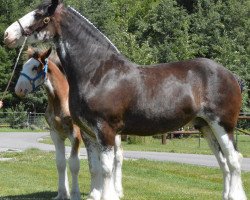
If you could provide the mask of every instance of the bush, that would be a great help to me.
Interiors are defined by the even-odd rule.
[[[150,136],[146,137],[138,136],[129,136],[128,139],[128,144],[147,144],[149,143],[154,139]]]
[[[12,128],[25,128],[25,127],[27,123],[27,112],[24,111],[24,105],[21,103],[12,108],[7,109],[7,111],[6,122],[11,125],[9,126]]]

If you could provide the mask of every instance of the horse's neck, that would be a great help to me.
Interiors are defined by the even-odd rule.
[[[100,65],[102,61],[108,60],[112,54],[117,54],[118,56],[119,53],[115,46],[97,29],[85,18],[76,13],[68,8],[63,11],[68,14],[62,14],[62,19],[59,26],[60,26],[61,34],[55,40],[57,48],[57,52],[64,67],[69,81],[73,78],[79,81],[83,82],[89,78]],[[81,76],[81,80],[78,80],[74,75],[82,74],[83,73],[85,74]]]
[[[64,105],[67,105],[68,97],[68,84],[66,79],[62,73],[57,67],[52,64],[49,64],[48,80],[44,83],[48,98],[48,106],[54,110],[54,112],[56,112],[64,111],[63,109],[67,108],[68,107]]]

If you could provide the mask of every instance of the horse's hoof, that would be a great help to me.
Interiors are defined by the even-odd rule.
[[[228,200],[247,200],[246,196],[244,192],[240,193],[242,194],[230,195],[229,196]]]
[[[56,200],[70,200],[70,195],[69,195],[65,194],[67,195],[63,194],[65,195],[59,194],[55,197],[51,199]]]
[[[124,195],[123,191],[119,191],[118,193],[117,191],[117,194],[119,198],[123,198],[124,196]]]
[[[86,200],[100,200],[100,193],[98,192],[94,193],[96,192],[91,192],[88,196]]]
[[[69,199],[74,200],[81,200],[81,194],[78,192],[73,192],[75,193],[71,193],[71,198]]]
[[[117,196],[112,196],[114,197],[109,198],[111,197],[102,197],[101,200],[119,200],[121,199]]]
[[[72,192],[70,195],[71,198],[69,199],[74,200],[81,200],[81,193],[79,192]]]
[[[86,200],[99,200],[101,199],[97,199],[93,197],[88,196]]]

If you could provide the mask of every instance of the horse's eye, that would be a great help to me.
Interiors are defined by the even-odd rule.
[[[34,16],[37,21],[38,19],[42,18],[43,14],[42,16],[42,13],[38,12],[36,12]]]

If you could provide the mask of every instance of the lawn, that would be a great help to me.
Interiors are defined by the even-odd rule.
[[[138,151],[144,151],[165,152],[183,153],[200,154],[212,154],[212,152],[209,147],[206,140],[204,138],[200,138],[200,144],[199,142],[199,138],[194,136],[185,138],[180,139],[176,139],[168,140],[166,145],[162,145],[160,139],[153,139],[151,136],[151,139],[147,139],[145,144],[139,144],[141,143],[133,144],[129,144],[126,142],[122,142],[122,145],[124,150]],[[239,135],[238,138],[238,147],[239,151],[243,154],[244,157],[250,157],[250,136],[244,135]],[[51,138],[47,137],[40,141],[43,143],[52,144],[53,144]],[[65,144],[70,146],[70,144],[68,140]]]
[[[123,183],[125,196],[122,200],[153,200],[151,199],[164,200],[168,199],[177,200],[210,200],[221,199],[222,185],[222,176],[220,170],[216,168],[200,167],[191,165],[162,162],[158,162],[142,160],[125,160],[123,167]],[[47,153],[32,149],[21,153],[0,153],[0,158],[14,158],[9,161],[0,161],[0,200],[26,200],[37,199],[41,200],[50,199],[56,195],[57,185],[57,175],[55,163],[54,153]],[[81,164],[80,179],[80,187],[82,194],[82,199],[86,199],[87,192],[89,191],[89,177],[87,161],[82,159]],[[244,172],[242,175],[248,198],[250,198],[250,172]]]
[[[200,144],[199,142],[199,138],[194,136],[190,137],[178,139],[174,139],[168,140],[166,145],[161,145],[161,140],[157,139],[154,139],[150,140],[145,144],[129,144],[125,142],[123,142],[123,147],[125,150],[144,151],[166,152],[182,153],[201,154],[212,154],[212,152],[209,147],[206,140],[204,138],[200,138]],[[250,136],[244,135],[239,135],[238,138],[238,150],[242,153],[244,157],[250,157]]]

